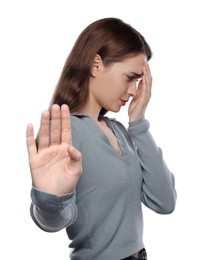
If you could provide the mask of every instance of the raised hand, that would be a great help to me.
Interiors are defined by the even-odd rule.
[[[62,105],[61,108],[57,105],[53,105],[51,109],[51,117],[49,111],[44,111],[41,116],[40,128],[37,139],[38,145],[36,145],[33,128],[32,124],[28,124],[26,133],[27,137],[27,147],[29,159],[29,163],[33,186],[41,191],[57,195],[61,195],[72,192],[81,175],[82,170],[81,153],[72,146],[70,119],[70,113],[67,105]]]
[[[143,67],[143,76],[139,83],[136,95],[135,95],[130,103],[128,110],[129,120],[130,122],[135,121],[144,117],[145,112],[151,96],[152,78],[149,66],[150,65],[146,62],[144,66]]]

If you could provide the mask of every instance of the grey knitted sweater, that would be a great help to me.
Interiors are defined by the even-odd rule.
[[[104,133],[90,117],[77,113],[73,113],[71,117],[72,131],[72,141],[74,146],[82,152],[83,166],[83,172],[75,189],[72,193],[66,194],[62,196],[58,196],[42,192],[33,187],[31,191],[31,197],[32,201],[30,210],[32,218],[37,225],[42,229],[49,232],[55,232],[65,228],[71,241],[70,245],[71,251],[70,258],[73,260],[119,260],[132,254],[144,247],[143,238],[143,220],[141,202],[152,210],[160,214],[168,214],[174,211],[176,200],[176,194],[173,175],[169,170],[164,161],[161,150],[155,143],[149,131],[149,122],[144,118],[135,122],[129,123],[128,130],[119,122],[113,119],[106,117],[101,117],[112,130],[118,139],[122,151],[122,155],[112,147]]]

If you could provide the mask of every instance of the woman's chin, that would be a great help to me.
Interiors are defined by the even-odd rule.
[[[108,110],[111,112],[116,113],[120,111],[121,107],[117,108],[115,108]]]

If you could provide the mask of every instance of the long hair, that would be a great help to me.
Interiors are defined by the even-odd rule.
[[[148,60],[152,57],[152,52],[144,37],[135,29],[118,18],[103,18],[92,23],[84,29],[77,39],[68,57],[67,58],[52,98],[50,102],[50,108],[54,103],[59,105],[66,104],[69,106],[71,112],[78,112],[82,107],[87,99],[89,90],[88,89],[91,68],[96,54],[100,55],[104,65],[107,66],[113,63],[122,61],[125,58],[131,55],[141,53],[145,54]],[[107,111],[102,107],[100,114],[104,115]]]

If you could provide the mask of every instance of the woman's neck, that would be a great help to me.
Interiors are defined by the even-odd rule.
[[[91,107],[84,107],[80,109],[76,112],[79,112],[90,117],[91,118],[96,122],[98,122],[99,115],[101,108],[97,108],[95,109]]]

